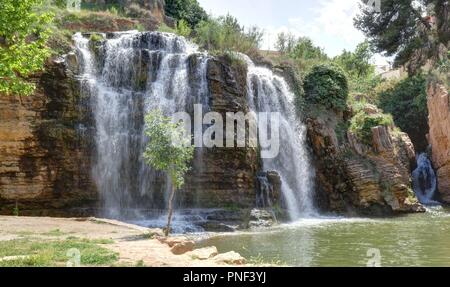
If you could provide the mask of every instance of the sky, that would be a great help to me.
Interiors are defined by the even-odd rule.
[[[217,16],[224,15],[229,13],[237,18],[241,24],[247,27],[257,26],[265,31],[265,38],[261,48],[264,49],[274,49],[274,45],[276,41],[276,36],[281,32],[290,32],[297,36],[307,36],[318,46],[322,47],[329,56],[333,57],[341,53],[344,49],[352,51],[356,48],[357,44],[365,40],[365,36],[353,26],[353,19],[359,11],[359,0],[239,0],[198,0],[207,13]],[[373,60],[378,64],[384,64],[385,62],[382,57],[378,55]]]

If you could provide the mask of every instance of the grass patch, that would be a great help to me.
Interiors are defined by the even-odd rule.
[[[374,114],[367,114],[363,109],[352,118],[350,126],[350,130],[366,145],[370,146],[372,142],[372,128],[379,126],[393,127],[394,123],[392,116],[390,115],[380,113]]]
[[[35,239],[24,239],[5,241],[0,242],[0,258],[14,256],[27,256],[24,258],[19,258],[11,260],[6,260],[0,261],[0,267],[29,267],[52,266],[63,266],[73,257],[68,254],[69,250],[74,249],[78,250],[80,255],[80,262],[81,266],[110,266],[118,260],[118,255],[110,250],[98,245],[112,243],[112,240],[89,240],[72,237],[65,240],[47,241],[43,241]]]
[[[145,267],[145,264],[143,260],[140,260],[136,262],[135,267]]]
[[[61,231],[59,230],[61,229],[56,229],[45,233],[40,234],[46,236],[54,236],[54,237],[66,235],[66,233]]]
[[[273,258],[269,260],[265,259],[261,254],[256,255],[258,256],[253,256],[249,258],[248,257],[247,263],[251,265],[258,266],[286,266],[287,264],[281,260],[277,258]]]

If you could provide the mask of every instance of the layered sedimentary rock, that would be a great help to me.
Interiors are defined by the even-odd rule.
[[[60,59],[49,61],[45,72],[38,79],[38,88],[34,95],[26,97],[0,95],[0,212],[4,214],[11,214],[16,204],[21,214],[28,214],[32,209],[34,214],[48,214],[53,209],[67,209],[92,206],[97,196],[90,179],[90,152],[86,126],[90,122],[85,100],[80,96],[76,82],[69,77],[66,72],[65,62]]]
[[[432,147],[432,159],[434,167],[436,170],[438,181],[438,191],[440,192],[442,199],[446,202],[450,202],[450,101],[447,89],[442,85],[435,84],[437,85],[430,85],[428,89],[428,99],[429,121],[430,128],[429,141]]]
[[[308,119],[308,133],[316,160],[317,175],[317,195],[319,204],[322,209],[344,213],[352,213],[368,215],[383,215],[404,212],[422,211],[422,207],[417,202],[411,188],[411,165],[415,159],[414,147],[407,135],[394,130],[393,127],[379,126],[372,128],[372,141],[370,145],[366,145],[355,135],[344,128],[352,116],[351,112],[338,113],[331,111],[323,111],[319,116]],[[369,106],[365,108],[370,115],[371,112],[378,113],[377,107]]]
[[[93,169],[98,148],[95,143],[97,130],[92,94],[82,90],[87,88],[81,84],[86,82],[84,77],[80,77],[81,70],[79,56],[71,52],[64,58],[59,58],[50,62],[46,68],[46,72],[37,77],[38,88],[35,94],[28,97],[0,96],[0,213],[12,214],[17,204],[21,214],[52,215],[77,215],[83,212],[94,214],[94,208],[101,207],[99,186],[95,182]],[[199,151],[197,162],[187,177],[185,187],[179,193],[179,208],[203,207],[222,208],[232,207],[253,208],[256,203],[256,176],[260,166],[257,148],[204,148]],[[207,64],[206,75],[210,110],[224,115],[228,112],[248,111],[245,66],[236,66],[225,59],[210,59]],[[164,209],[164,195],[155,196],[161,200],[153,206],[149,204],[149,197],[155,200],[152,194],[134,194],[143,207]],[[189,80],[194,83],[201,56],[194,55],[189,58]],[[143,55],[140,67],[136,67],[136,71],[149,70],[150,64]],[[144,108],[142,103],[137,109],[142,112]],[[141,113],[137,113],[136,118],[142,120]],[[161,175],[159,180],[164,181],[165,177]]]
[[[202,160],[198,169],[194,169],[192,174],[187,177],[186,193],[192,196],[185,196],[183,201],[185,205],[190,202],[194,205],[205,207],[231,206],[236,207],[253,207],[256,201],[255,188],[257,173],[260,167],[258,152],[256,148],[233,148],[225,147],[223,148],[201,149]],[[221,114],[224,120],[227,112],[248,112],[246,74],[245,66],[234,66],[225,58],[220,59],[209,59],[207,69],[207,77],[210,101],[209,103],[211,111]]]

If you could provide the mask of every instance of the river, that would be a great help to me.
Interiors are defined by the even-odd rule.
[[[324,266],[330,267],[337,266],[353,267],[373,265],[386,266],[450,266],[450,245],[448,241],[450,237],[450,208],[435,207],[422,214],[415,214],[392,218],[380,219],[342,218],[323,218],[303,219],[291,224],[282,225],[266,230],[228,234],[214,235],[200,242],[200,246],[216,246],[220,252],[235,251],[248,258],[262,262],[273,263],[291,266],[303,266],[307,267]]]

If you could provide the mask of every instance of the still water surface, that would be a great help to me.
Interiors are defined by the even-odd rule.
[[[369,263],[378,263],[382,266],[450,266],[450,209],[437,207],[429,209],[427,213],[409,215],[395,218],[381,219],[318,218],[301,220],[291,224],[279,226],[270,230],[221,235],[211,237],[201,242],[201,246],[216,246],[220,252],[235,251],[247,258],[258,258],[265,262],[275,262],[279,261],[290,266],[365,266]]]

